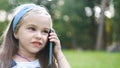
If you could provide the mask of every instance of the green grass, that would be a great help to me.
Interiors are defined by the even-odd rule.
[[[84,51],[70,50],[65,50],[63,51],[67,59],[71,66],[71,68],[120,68],[120,53],[115,53],[103,52],[89,51]]]

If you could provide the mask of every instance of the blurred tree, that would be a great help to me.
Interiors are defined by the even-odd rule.
[[[55,18],[60,18],[58,19],[62,21],[57,22],[60,24],[60,23],[64,25],[61,25],[61,33],[62,31],[61,35],[63,36],[62,38],[62,42],[64,45],[68,45],[68,47],[76,48],[80,43],[81,45],[81,42],[84,43],[81,41],[79,41],[82,36],[83,38],[82,33],[83,32],[85,31],[81,30],[86,27],[82,27],[86,25],[81,25],[79,24],[84,24],[86,23],[82,21],[84,20],[85,21],[84,19],[86,18],[84,10],[84,5],[83,1],[79,0],[60,0],[58,3],[58,7],[56,12],[56,16],[59,16]],[[57,19],[56,21],[58,21]],[[60,28],[59,26],[58,28]]]
[[[98,26],[95,16],[95,6],[100,4],[100,1],[98,0],[86,0],[86,7],[90,7],[92,14],[88,19],[90,24],[90,28],[89,26],[90,30],[90,33],[89,34],[91,39],[91,43],[93,45],[89,48],[94,49],[95,45],[96,47],[95,41],[96,43],[97,30],[97,26]]]
[[[8,0],[0,0],[0,10],[10,11],[9,10],[11,9],[11,5],[9,4]]]
[[[115,11],[115,15],[113,19],[113,28],[114,36],[114,40],[115,42],[120,44],[120,29],[119,31],[120,27],[120,22],[119,24],[120,18],[120,0],[115,0],[113,1],[114,3]]]
[[[107,0],[106,2],[106,0],[102,0],[101,3],[101,12],[100,17],[98,22],[99,24],[98,29],[98,33],[96,46],[96,50],[101,50],[102,48],[103,42],[103,38],[104,28],[105,24],[104,26],[105,21],[105,17],[104,14],[106,7]]]
[[[86,0],[88,1],[84,0],[86,1],[80,0],[60,0],[58,4],[61,4],[59,5],[58,5],[58,9],[56,10],[59,10],[55,12],[59,14],[55,14],[59,17],[60,17],[61,23],[65,25],[60,26],[64,28],[61,28],[62,33],[64,33],[64,38],[62,38],[63,42],[63,44],[70,46],[73,48],[81,47],[85,49],[94,49],[95,45],[96,35],[96,30],[97,26],[95,18],[95,14],[94,9],[96,2],[99,3],[99,1],[97,0]],[[86,13],[84,9],[86,8],[84,7],[90,7],[92,11],[92,16],[88,17],[85,15]],[[60,21],[59,22],[60,24]]]
[[[60,26],[62,25],[59,26],[59,30],[60,28],[63,34],[64,33],[62,40],[63,40],[63,44],[67,45],[73,47],[71,48],[81,47],[85,49],[94,49],[96,47],[97,49],[101,48],[99,49],[105,49],[106,46],[105,45],[107,44],[106,39],[107,38],[106,34],[106,30],[105,28],[109,27],[104,23],[102,25],[102,33],[101,31],[99,28],[98,30],[100,30],[100,33],[99,32],[98,34],[100,34],[99,36],[99,40],[98,41],[102,43],[102,44],[95,46],[97,41],[96,40],[97,38],[97,27],[100,26],[101,28],[101,22],[104,22],[107,20],[104,20],[104,12],[101,12],[101,17],[99,21],[97,21],[97,18],[95,16],[95,6],[99,6],[101,5],[102,7],[101,6],[102,11],[105,11],[104,5],[106,5],[105,1],[104,3],[103,1],[102,4],[101,3],[101,0],[84,0],[86,1],[80,0],[60,0],[58,4],[61,4],[59,5],[58,5],[56,13],[58,13],[55,15],[59,17],[58,18],[62,21],[55,20],[60,24],[61,23],[65,25]],[[85,10],[83,10],[87,7],[89,7],[92,13],[91,16],[88,17],[84,14],[86,14]],[[87,11],[89,11],[88,9]],[[55,18],[57,18],[56,16]]]

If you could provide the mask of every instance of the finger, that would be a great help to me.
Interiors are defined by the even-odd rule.
[[[54,39],[58,40],[58,37],[53,35],[48,38],[50,39]]]
[[[50,36],[57,36],[57,34],[55,33],[50,33]]]

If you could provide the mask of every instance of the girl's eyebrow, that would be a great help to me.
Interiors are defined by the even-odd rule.
[[[33,24],[28,24],[27,26],[37,27],[37,25]],[[49,30],[51,29],[46,27],[43,29]]]
[[[26,26],[35,26],[36,28],[36,25],[34,24],[29,24]]]
[[[50,31],[50,28],[45,28],[45,30]]]

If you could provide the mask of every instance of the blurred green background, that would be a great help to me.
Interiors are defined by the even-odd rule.
[[[120,68],[120,29],[119,31],[120,25],[120,0],[0,0],[0,35],[2,35],[4,31],[4,30],[12,17],[12,9],[13,9],[17,6],[24,3],[34,3],[39,5],[43,5],[48,9],[50,14],[51,14],[53,21],[53,26],[55,29],[61,41],[63,51],[65,54],[72,67],[73,68]],[[1,41],[0,43],[1,45]]]

